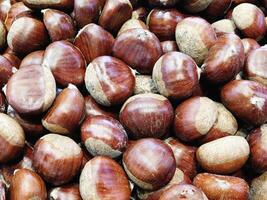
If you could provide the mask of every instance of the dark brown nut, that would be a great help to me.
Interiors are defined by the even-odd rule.
[[[35,9],[40,9],[51,8],[66,11],[71,11],[73,9],[74,1],[75,0],[57,0],[59,1],[43,0],[39,1],[33,0],[23,0],[23,3],[30,8]]]
[[[176,5],[180,0],[148,0],[149,5],[154,6],[159,6],[168,7]]]
[[[54,200],[82,200],[81,195],[80,197],[79,186],[78,184],[73,184],[71,185],[67,185],[59,187],[53,188],[49,193],[49,199]]]
[[[11,77],[7,85],[6,95],[8,102],[19,114],[26,115],[37,115],[41,114],[49,108],[52,104],[56,96],[56,86],[54,78],[50,70],[46,68],[39,65],[32,65],[20,69]]]
[[[185,0],[184,3],[184,8],[191,13],[197,13],[205,10],[212,2],[212,0]]]
[[[232,2],[232,0],[212,0],[211,2],[205,10],[205,15],[206,13],[209,18],[213,18],[222,17],[227,11],[231,6]],[[203,0],[205,1],[207,0]]]
[[[141,20],[144,22],[146,21],[147,16],[149,12],[148,12],[147,8],[143,7],[138,7],[140,8],[136,8],[132,13],[132,19],[136,19]]]
[[[43,62],[44,51],[42,50],[38,51],[35,51],[31,53],[24,57],[23,61],[22,59],[19,69],[20,68],[31,65],[41,65]]]
[[[147,75],[139,75],[137,74],[135,78],[135,83],[134,94],[138,94],[151,93],[156,93],[154,94],[158,93],[158,91],[154,82],[151,76]]]

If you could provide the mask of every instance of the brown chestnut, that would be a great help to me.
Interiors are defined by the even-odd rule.
[[[227,176],[205,173],[200,173],[195,177],[193,182],[195,186],[202,190],[207,196],[208,198],[212,200],[229,199],[247,200],[249,195],[249,187],[245,180],[242,179],[237,177]]]
[[[125,63],[118,59],[110,56],[102,56],[93,60],[88,66],[86,70],[85,79],[85,84],[87,89],[93,98],[100,104],[106,106],[117,105],[121,104],[132,95],[135,85],[135,78],[133,73],[129,66],[128,67]]]
[[[209,17],[212,18],[210,17],[214,18],[223,16],[231,6],[232,2],[232,0],[212,0],[208,6],[205,10],[205,14]],[[203,0],[205,1],[207,0]]]
[[[24,200],[35,199],[42,200],[46,200],[47,198],[47,193],[45,184],[41,177],[36,173],[30,170],[26,169],[18,169],[20,170],[16,170],[12,179],[10,186],[10,200],[19,200],[17,199]]]
[[[15,70],[12,69],[13,67],[12,63],[6,58],[5,57],[0,55],[0,73],[1,71],[0,76],[0,88],[1,88],[6,84],[13,74],[13,71]]]
[[[22,128],[18,123],[17,121],[7,115],[3,113],[0,113],[0,163],[4,163],[13,160],[19,156],[19,155],[23,150],[24,145],[25,143],[25,139],[24,132]]]
[[[163,136],[168,130],[173,121],[173,108],[171,104],[168,99],[163,96],[156,94],[146,93],[148,94],[139,94],[129,98],[124,104],[121,109],[120,114],[120,121],[126,129],[130,137],[136,139],[144,138],[148,137],[159,138]]]
[[[71,185],[67,185],[59,187],[53,188],[49,193],[49,199],[54,200],[82,200],[81,195],[80,197],[79,186],[78,184],[73,184]]]
[[[266,199],[267,186],[266,188],[267,182],[267,172],[264,172],[263,174],[258,177],[254,179],[253,180],[251,184],[250,191],[250,198],[254,200],[266,200],[267,198]]]
[[[158,6],[167,7],[174,6],[181,0],[148,0],[149,5],[154,6]]]
[[[175,9],[153,9],[149,14],[147,18],[147,27],[148,25],[150,31],[154,33],[161,41],[167,40],[171,40],[175,39],[175,30],[177,23],[178,23],[184,18],[183,14],[179,12]]]
[[[126,132],[120,122],[113,118],[106,116],[101,115],[89,117],[84,121],[81,127],[81,139],[89,153],[94,156],[107,156],[113,158],[119,157],[123,153],[127,146],[128,137]]]
[[[65,41],[57,41],[52,43],[47,47],[45,51],[42,65],[45,67],[49,68],[52,72],[54,76],[56,81],[62,86],[68,86],[68,84],[80,85],[83,84],[84,80],[86,64],[83,56],[79,49],[69,42]]]
[[[242,120],[252,125],[261,125],[267,121],[267,87],[259,83],[253,81],[241,80],[233,80],[224,86],[221,91],[221,99],[223,104],[227,108],[235,115]]]
[[[112,48],[114,41],[114,39],[112,35],[101,27],[95,24],[90,23],[82,28],[79,32],[76,37],[74,41],[74,45],[80,49],[80,50],[83,54],[86,60],[87,64],[88,64],[94,59],[100,56],[109,55],[111,55]]]
[[[204,10],[211,4],[213,0],[184,0],[184,8],[191,13],[196,13],[200,12]]]
[[[193,59],[189,56],[185,54],[178,52],[170,52],[163,55],[155,64],[153,70],[153,80],[160,94],[166,97],[173,99],[183,99],[191,96],[195,88],[198,83],[199,78],[198,73],[198,68],[196,64]]]
[[[23,3],[28,7],[34,9],[40,9],[51,8],[59,10],[68,11],[73,10],[74,0],[57,0],[59,1],[43,0],[39,1],[33,0],[23,0]]]
[[[152,76],[148,75],[139,75],[137,74],[135,78],[135,83],[134,94],[138,94],[151,93],[158,93],[158,91],[154,82],[152,78]]]
[[[206,57],[210,48],[214,43],[216,40],[216,35],[214,30],[210,24],[205,20],[201,18],[197,17],[187,17],[177,24],[176,29],[176,40],[179,50],[184,53],[190,56],[195,60],[198,65],[202,64],[202,63]]]
[[[140,20],[144,22],[146,21],[146,18],[148,14],[148,12],[147,8],[143,7],[138,7],[140,8],[135,8],[137,9],[133,10],[132,15],[132,19],[136,19]]]
[[[61,185],[70,181],[77,175],[80,170],[83,158],[83,154],[81,149],[78,144],[75,143],[72,139],[68,137],[55,134],[47,134],[38,140],[34,147],[34,151],[33,164],[38,174],[40,174],[44,180],[53,185]]]
[[[117,37],[113,46],[112,52],[114,56],[124,61],[131,67],[135,69],[141,73],[147,74],[151,74],[154,65],[158,59],[162,55],[162,51],[160,43],[158,39],[154,34],[147,30],[138,28],[139,29],[131,29],[123,32]]]
[[[20,64],[20,65],[19,69],[20,68],[31,65],[41,65],[43,62],[44,51],[42,50],[39,51],[35,51],[31,53],[24,57]]]
[[[140,20],[136,19],[130,19],[124,23],[121,27],[117,35],[119,35],[123,32],[130,29],[139,28],[148,29],[148,28],[144,22]]]
[[[107,157],[97,156],[89,161],[85,166],[82,171],[80,177],[80,184],[79,184],[81,196],[83,200],[102,199],[110,200],[114,199],[125,200],[130,200],[131,192],[129,182],[125,173],[121,166],[113,160]]]
[[[165,42],[161,42],[161,46],[162,48],[163,54],[174,51],[178,51],[178,47],[176,42],[174,41],[163,41]]]
[[[236,31],[236,27],[233,21],[228,19],[223,19],[219,20],[215,22],[211,25],[214,29],[216,34],[218,37],[224,34],[229,33],[235,33]]]
[[[52,42],[62,40],[73,39],[75,36],[76,31],[75,28],[74,23],[71,17],[65,13],[57,10],[51,9],[47,9],[43,10],[43,19],[45,26],[48,31],[50,37],[52,41]]]
[[[142,189],[151,190],[155,190],[160,188],[164,186],[173,178],[175,171],[176,165],[174,156],[172,151],[170,147],[162,141],[158,139],[148,138],[136,141],[133,145],[129,146],[123,155],[123,165],[126,172],[130,179]]]
[[[255,49],[261,48],[260,47],[260,46],[256,40],[249,38],[245,38],[241,40],[244,47],[244,52],[246,56],[246,58],[250,51],[251,51]]]
[[[21,60],[17,55],[10,53],[4,53],[3,56],[4,57],[11,63],[11,65],[18,69],[20,65],[21,61]]]
[[[4,22],[7,16],[7,14],[10,8],[11,8],[11,4],[10,0],[4,0],[0,2],[0,19],[3,23]]]
[[[84,116],[85,106],[84,99],[82,95],[76,86],[70,84],[69,86],[60,92],[58,96],[57,96],[53,105],[42,119],[42,123],[45,128],[51,132],[61,134],[70,134],[74,132],[78,127],[80,122],[83,118]]]

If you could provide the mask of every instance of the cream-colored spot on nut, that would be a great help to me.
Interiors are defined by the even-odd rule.
[[[218,187],[224,190],[227,190],[231,188],[231,185],[228,181],[219,179],[217,178],[215,178],[216,183],[219,185]]]
[[[52,197],[52,200],[56,199],[54,200],[58,199],[58,191],[61,189],[58,187],[56,188],[55,188],[51,191],[50,196],[51,199]]]
[[[254,105],[260,110],[262,110],[265,104],[265,99],[260,97],[254,96],[253,95],[250,99],[250,103]]]
[[[46,120],[42,120],[42,124],[45,128],[51,132],[63,134],[69,134],[70,132],[68,130],[61,126],[57,124],[48,123]]]
[[[107,144],[101,140],[99,139],[92,138],[88,138],[85,142],[86,149],[94,156],[107,156],[113,158],[115,158],[121,155],[122,153],[122,152],[112,148],[112,147]]]
[[[260,127],[262,135],[261,136],[261,144],[263,145],[261,145],[267,152],[267,124],[265,124]]]
[[[136,82],[134,90],[134,94],[138,94],[151,93],[157,93],[158,91],[154,82],[151,76],[147,75],[136,75]]]
[[[242,3],[234,8],[232,15],[234,22],[238,28],[238,29],[243,30],[253,25],[255,18],[255,14],[252,14],[258,9],[255,5],[248,3]]]
[[[235,25],[233,21],[228,19],[224,19],[217,21],[212,24],[212,26],[214,29],[216,33],[221,33],[219,32],[228,33],[235,33],[236,26]]]
[[[189,1],[189,5],[185,6],[185,8],[189,11],[193,13],[195,13],[205,10],[213,0],[199,0],[193,1],[193,2],[192,4],[192,0],[187,0],[188,3]]]
[[[18,122],[6,114],[0,113],[0,134],[2,138],[3,138],[11,144],[15,146],[23,147],[25,143],[25,139],[24,132],[22,128]]]
[[[0,21],[0,47],[3,47],[5,45],[6,41],[6,36],[7,32],[3,23]]]
[[[250,200],[267,200],[267,171],[260,176],[254,179],[252,182],[250,189]]]
[[[201,97],[200,100],[200,105],[197,113],[195,117],[195,125],[198,132],[203,135],[207,134],[214,124],[217,118],[218,114],[218,110],[216,105],[215,102],[214,102],[208,98],[204,97]]]
[[[61,2],[61,0],[26,0],[27,3],[35,5],[45,4],[45,5],[49,4],[48,5],[60,4]]]
[[[46,111],[53,103],[56,96],[56,83],[53,75],[50,70],[46,67],[43,67],[44,73],[45,91],[44,100],[43,111]]]

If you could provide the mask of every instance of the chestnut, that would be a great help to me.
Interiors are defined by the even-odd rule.
[[[202,63],[206,57],[211,46],[215,43],[216,39],[216,35],[214,30],[210,24],[205,20],[201,18],[197,17],[187,17],[177,24],[176,29],[176,40],[179,50],[184,53],[190,56],[195,60],[198,65],[202,64]]]
[[[10,53],[4,53],[3,56],[4,57],[11,63],[11,65],[18,69],[20,65],[21,61],[21,60],[17,55]]]
[[[132,13],[133,9],[130,1],[128,0],[106,0],[105,4],[100,16],[99,21],[99,25],[108,31],[114,33],[116,33],[120,28],[123,24],[125,22],[129,19],[131,18]]]
[[[25,54],[27,54],[37,50],[39,50],[46,46],[48,39],[48,34],[46,29],[43,23],[37,19],[30,17],[26,16],[22,16],[14,21],[11,26],[7,36],[7,42],[9,47],[14,51],[18,53]],[[29,27],[28,24],[32,24]],[[25,30],[25,27],[27,27],[27,30]]]
[[[195,88],[198,83],[198,68],[196,64],[193,59],[189,56],[185,54],[178,52],[169,52],[160,57],[159,59],[155,64],[153,70],[153,80],[160,94],[166,97],[173,99],[183,99],[191,96]]]
[[[242,3],[234,8],[232,15],[232,18],[237,27],[242,33],[245,37],[248,37],[257,40],[257,41],[263,38],[265,34],[266,30],[266,26],[264,13],[256,6],[252,4],[248,3]],[[250,13],[249,15],[246,13]]]
[[[162,54],[162,50],[161,47],[160,42],[156,36],[148,30],[138,28],[136,29],[132,29],[122,32],[116,39],[113,46],[112,51],[113,55],[127,63],[129,66],[144,74],[151,74],[154,65],[159,58]]]
[[[251,51],[255,49],[261,48],[260,47],[260,46],[256,40],[249,38],[245,38],[241,40],[244,47],[244,51],[246,56],[246,58],[250,51]]]
[[[35,199],[42,200],[46,200],[47,198],[47,193],[45,184],[41,177],[36,173],[30,170],[26,169],[20,169],[16,171],[15,172],[10,185],[10,200],[18,200],[16,199],[24,200]]]
[[[39,139],[34,146],[33,165],[39,175],[41,175],[44,180],[51,184],[56,186],[61,185],[70,181],[77,175],[80,170],[83,158],[83,154],[81,149],[78,144],[77,144],[70,138],[65,136],[54,134],[47,134]]]
[[[137,185],[142,189],[151,190],[156,190],[164,186],[173,178],[175,171],[176,165],[174,156],[171,148],[162,141],[158,139],[147,138],[145,139],[141,139],[137,141],[132,145],[127,148],[123,155],[123,165],[126,172],[130,179]]]
[[[200,146],[197,150],[196,155],[198,161],[202,168],[209,172],[219,174],[229,174],[235,172],[241,168],[246,162],[249,156],[250,151],[248,141],[247,143],[246,139],[240,136],[227,136],[204,144]]]
[[[11,8],[11,4],[10,0],[4,0],[0,2],[0,19],[3,23],[4,22],[7,16],[7,14],[10,8]]]
[[[132,15],[132,19],[135,19],[140,20],[144,22],[146,21],[146,18],[148,14],[148,10],[144,7],[138,7],[140,8],[135,8],[137,9],[133,10]]]
[[[85,79],[85,84],[87,89],[93,98],[100,104],[105,106],[118,105],[122,103],[131,96],[133,92],[135,84],[135,78],[133,73],[129,66],[128,67],[125,63],[118,59],[110,56],[102,56],[93,60],[88,66],[86,70]]]
[[[201,76],[205,79],[214,84],[221,84],[226,83],[230,81],[242,70],[244,63],[245,59],[244,48],[241,39],[237,35],[233,34],[225,34],[220,36],[214,45],[210,49],[205,60],[203,65],[201,66],[202,70]]]
[[[257,125],[261,125],[267,121],[267,87],[259,83],[253,81],[241,80],[233,80],[224,86],[221,91],[221,99],[223,104],[227,108],[236,116],[247,123],[257,126]]]
[[[164,41],[160,43],[162,44],[161,45],[163,53],[163,54],[174,51],[178,51],[178,47],[176,42],[174,41]]]
[[[179,105],[177,107],[175,111],[174,128],[175,133],[177,137],[183,141],[192,141],[200,138],[207,134],[213,126],[217,119],[218,115],[218,109],[214,101],[206,97],[200,97],[192,97],[183,102]]]
[[[91,0],[75,0],[74,3],[74,18],[77,23],[78,28],[82,28],[88,24],[97,22],[100,16],[101,10],[102,4],[101,6],[101,1]]]
[[[94,156],[107,156],[113,158],[119,157],[123,153],[127,146],[128,137],[126,132],[120,122],[113,118],[107,116],[100,115],[96,116],[87,117],[83,123],[81,127],[81,139],[89,153]]]
[[[159,200],[165,200],[176,199],[195,200],[208,200],[208,199],[202,190],[192,185],[188,184],[176,184],[172,186],[167,190],[160,196]]]
[[[249,196],[249,187],[245,180],[242,179],[237,177],[219,175],[207,173],[199,173],[194,179],[193,184],[200,189],[206,194],[209,199],[215,200],[226,199],[230,199],[247,200]]]
[[[267,188],[266,189],[267,181],[267,172],[264,172],[263,174],[256,178],[254,178],[251,184],[250,191],[250,198],[254,200],[266,200],[266,196]]]
[[[51,189],[48,195],[49,199],[58,200],[82,200],[81,195],[80,197],[79,186],[78,184],[70,184],[72,185],[67,185],[59,187],[58,187]]]
[[[53,76],[49,69],[46,68],[39,65],[29,65],[31,66],[24,67],[18,70],[10,79],[7,85],[6,94],[8,102],[19,114],[31,116],[34,115],[38,115],[42,113],[48,109],[52,104],[55,98],[56,94],[56,84]]]
[[[18,157],[19,155],[23,150],[24,145],[25,143],[25,139],[24,132],[22,128],[18,123],[17,121],[7,115],[3,113],[0,113],[0,163],[5,163],[9,161],[11,161]]]
[[[6,98],[2,92],[0,90],[0,113],[6,113],[7,109],[7,103]]]
[[[138,94],[151,93],[158,93],[158,91],[154,82],[152,78],[152,76],[148,75],[139,75],[137,74],[135,78],[135,83],[134,94]]]
[[[168,7],[174,6],[181,0],[148,0],[149,5],[153,6],[157,6]]]
[[[79,32],[76,37],[74,41],[74,45],[80,49],[86,60],[87,64],[88,64],[94,59],[100,56],[109,55],[111,55],[112,48],[114,41],[114,39],[112,35],[101,27],[95,24],[91,23],[83,27]]]
[[[177,23],[178,23],[184,18],[183,14],[179,12],[175,9],[153,9],[149,14],[147,18],[147,27],[148,25],[150,31],[152,32],[162,41],[175,39],[175,30]]]
[[[74,23],[71,17],[63,12],[57,10],[51,9],[47,9],[43,10],[43,19],[45,26],[48,31],[50,37],[52,41],[52,42],[62,40],[73,39],[75,36],[76,31],[75,28]]]
[[[12,63],[6,58],[5,57],[0,55],[0,72],[1,70],[0,77],[0,88],[2,88],[8,81],[13,74],[13,68],[12,70],[13,66]]]
[[[130,29],[139,28],[148,29],[148,28],[144,22],[140,20],[136,19],[130,19],[124,23],[121,27],[117,35],[119,35],[123,32]]]
[[[52,72],[54,76],[56,81],[62,86],[68,86],[68,84],[73,84],[78,86],[82,84],[83,84],[84,80],[86,64],[83,56],[79,49],[69,42],[65,41],[58,41],[51,43],[46,49],[44,54],[42,66],[49,68]]]
[[[70,84],[69,86],[60,92],[52,106],[43,118],[42,123],[45,128],[51,132],[61,134],[70,134],[74,132],[78,127],[80,122],[83,118],[84,117],[85,105],[84,99],[82,95],[76,86]]]
[[[187,176],[192,179],[193,178],[194,178],[197,173],[197,163],[195,153],[196,155],[196,149],[195,147],[187,146],[178,141],[178,140],[171,137],[169,138],[167,138],[164,142],[172,149],[176,162],[176,167],[182,170],[186,176]]]
[[[34,9],[40,9],[51,8],[59,10],[67,11],[71,11],[73,9],[74,1],[75,0],[57,0],[59,1],[43,0],[39,1],[33,0],[23,0],[23,3],[28,7]]]
[[[163,136],[168,130],[173,121],[173,108],[171,104],[168,99],[163,96],[156,94],[146,93],[148,94],[139,94],[129,98],[124,104],[121,109],[119,119],[120,117],[120,121],[126,129],[130,137],[136,139],[151,137],[155,138],[159,138]]]
[[[40,51],[35,51],[31,53],[24,57],[20,64],[19,68],[20,68],[31,65],[41,65],[43,62],[44,51],[42,50],[38,50]]]
[[[212,0],[185,0],[184,3],[184,7],[188,12],[193,13],[197,13],[202,11],[206,9],[212,2]]]
[[[233,21],[228,19],[222,19],[220,20],[219,20],[211,24],[211,25],[214,29],[216,34],[218,37],[226,33],[235,33],[236,31],[236,27]]]
[[[125,173],[121,166],[113,160],[107,157],[100,156],[96,156],[96,157],[87,162],[81,173],[80,178],[79,187],[82,199],[84,200],[101,199],[113,199],[128,200],[130,199],[131,193],[129,182]]]
[[[205,10],[205,14],[209,17],[211,18],[215,18],[223,16],[227,11],[230,7],[232,3],[232,0],[212,0],[208,6]],[[206,0],[204,0],[205,3]]]
[[[247,139],[250,146],[251,153],[250,154],[250,163],[254,170],[260,173],[267,171],[267,152],[266,148],[267,140],[267,125],[265,124],[259,128],[255,129],[249,134]]]
[[[267,46],[265,46],[258,48],[250,51],[250,53],[248,54],[244,68],[244,76],[249,79],[264,84],[266,87],[267,85],[267,73],[266,69],[265,64],[267,61],[265,61],[265,58],[267,54]]]

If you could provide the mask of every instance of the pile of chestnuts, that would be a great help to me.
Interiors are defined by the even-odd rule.
[[[187,200],[267,200],[267,45],[267,0],[0,0],[0,200]]]

